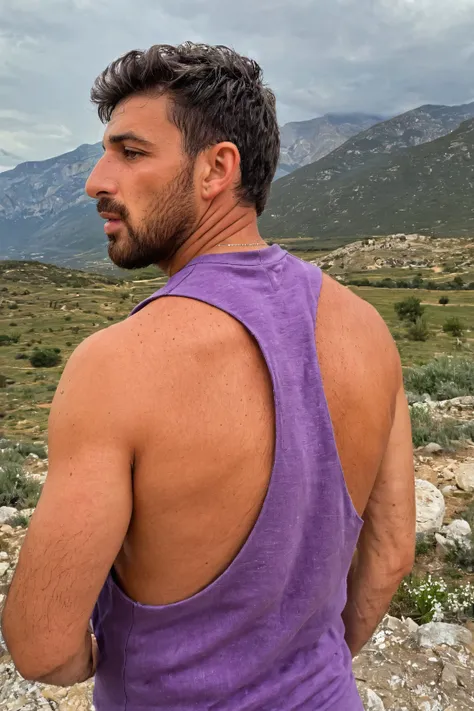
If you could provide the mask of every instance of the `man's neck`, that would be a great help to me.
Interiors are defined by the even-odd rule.
[[[267,246],[258,231],[255,209],[235,205],[229,209],[219,208],[205,215],[196,229],[176,253],[171,260],[159,264],[160,268],[170,276],[178,272],[195,257],[207,254],[224,253],[231,251],[243,251],[261,249]],[[232,246],[218,246],[223,244]]]

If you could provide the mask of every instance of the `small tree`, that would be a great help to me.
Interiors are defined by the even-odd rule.
[[[457,287],[455,288],[462,288],[464,284],[464,281],[461,276],[457,275],[453,280],[453,284]]]
[[[415,322],[410,325],[407,331],[407,336],[409,340],[418,341],[426,341],[429,336],[429,330],[426,321],[424,317],[418,317]]]
[[[30,362],[33,367],[53,367],[57,365],[61,362],[61,357],[59,353],[59,349],[36,349],[30,357]]]
[[[442,305],[447,305],[449,302],[449,298],[446,296],[444,296],[439,299],[439,304]]]
[[[443,331],[457,338],[462,338],[465,328],[464,324],[460,319],[456,317],[452,317],[445,322],[443,326]]]
[[[423,316],[424,311],[424,307],[422,307],[420,299],[413,297],[409,297],[399,302],[395,303],[394,307],[399,319],[401,320],[408,321],[415,324],[417,320]]]

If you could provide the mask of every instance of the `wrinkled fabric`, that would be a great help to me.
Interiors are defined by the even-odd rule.
[[[136,307],[132,315],[156,299],[168,296],[190,297],[221,309],[240,321],[257,340],[268,367],[273,385],[276,425],[275,457],[269,487],[260,515],[243,547],[224,573],[205,589],[185,601],[163,606],[148,606],[132,601],[119,587],[111,571],[94,610],[93,623],[101,654],[93,694],[97,711],[143,711],[147,709],[166,711],[364,711],[355,683],[341,615],[346,603],[346,579],[362,523],[352,504],[344,480],[319,369],[315,341],[316,318],[322,275],[318,267],[301,261],[276,245],[259,251],[199,256],[168,280],[168,284]]]

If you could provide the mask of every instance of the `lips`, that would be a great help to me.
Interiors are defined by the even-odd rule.
[[[114,233],[122,226],[123,220],[115,213],[100,212],[101,217],[106,220],[104,227],[104,232],[109,235]]]
[[[123,225],[123,221],[119,219],[110,219],[108,220],[107,220],[104,226],[104,232],[108,235],[113,234]]]

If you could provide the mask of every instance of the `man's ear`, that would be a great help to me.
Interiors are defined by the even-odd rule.
[[[201,185],[201,193],[203,199],[209,201],[214,199],[220,194],[240,181],[240,154],[238,149],[234,143],[230,142],[223,142],[210,147],[202,154],[203,166]]]

